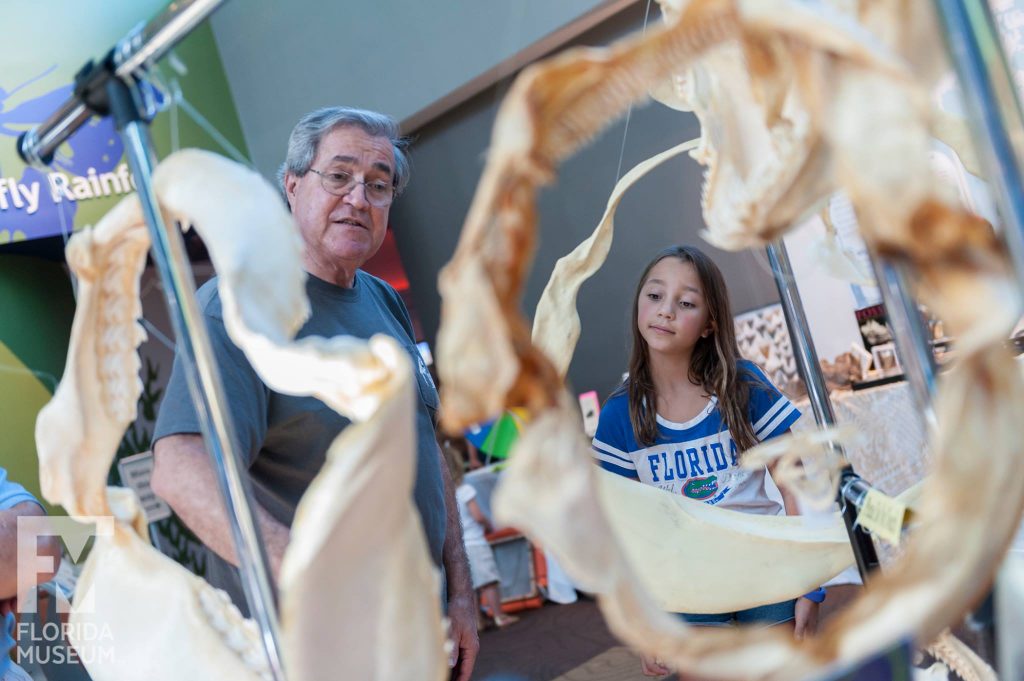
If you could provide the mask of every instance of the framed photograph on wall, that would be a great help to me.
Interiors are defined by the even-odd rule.
[[[584,432],[592,439],[596,433],[600,410],[600,405],[597,392],[593,390],[578,395],[579,402],[583,417]]]
[[[892,342],[892,333],[888,321],[884,305],[879,304],[856,310],[855,315],[864,346],[869,352],[876,346]],[[879,368],[876,362],[875,369]]]
[[[881,376],[889,376],[903,372],[901,368],[894,344],[891,342],[872,346],[871,351],[875,368]]]

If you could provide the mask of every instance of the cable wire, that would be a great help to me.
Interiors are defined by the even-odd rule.
[[[613,187],[617,184],[621,176],[622,167],[626,145],[627,136],[633,107],[631,103],[627,111],[619,157]],[[651,4],[651,0],[647,0],[645,11],[642,31],[642,35],[646,35]]]

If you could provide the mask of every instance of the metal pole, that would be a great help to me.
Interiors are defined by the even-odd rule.
[[[792,341],[798,367],[807,388],[809,400],[817,422],[820,426],[829,427],[836,425],[836,419],[825,382],[821,373],[816,350],[809,336],[809,327],[796,284],[792,268],[784,242],[779,239],[767,245],[767,253],[779,292],[786,321]]]
[[[779,292],[786,321],[792,341],[797,365],[807,388],[809,400],[819,426],[828,427],[836,425],[835,415],[821,371],[817,355],[809,333],[809,327],[796,284],[792,268],[784,242],[781,238],[767,245],[767,253]],[[854,472],[852,466],[848,465],[841,471],[839,500],[843,511],[843,517],[861,578],[866,582],[870,573],[878,567],[879,561],[869,533],[856,524],[858,507],[855,498],[846,496],[847,492],[866,485]],[[841,453],[841,448],[833,442],[832,447]]]
[[[273,586],[267,568],[268,563],[251,502],[251,487],[233,445],[235,439],[219,375],[212,355],[204,321],[196,303],[193,279],[182,238],[176,227],[163,221],[151,182],[155,157],[147,128],[138,120],[123,126],[121,134],[151,237],[153,258],[159,270],[177,338],[177,348],[185,367],[190,391],[196,407],[207,450],[210,454],[226,506],[243,583],[251,612],[260,629],[271,672],[277,681],[285,680],[280,650],[280,639]]]
[[[1002,53],[1000,39],[987,3],[982,0],[932,0],[944,26],[945,41],[958,76],[970,122],[978,157],[993,188],[997,206],[1005,227],[1004,232],[1013,260],[1018,281],[1024,290],[1024,171],[1024,124],[1012,76]]]
[[[178,42],[209,16],[222,4],[224,0],[178,0],[171,3],[163,13],[143,26],[136,29],[118,43],[114,55],[116,76],[126,79],[132,76],[139,68],[148,66],[159,60]]]
[[[57,147],[93,115],[112,115],[122,138],[152,242],[152,255],[159,271],[201,431],[215,470],[225,504],[249,608],[259,627],[271,676],[277,681],[285,681],[274,590],[267,566],[268,562],[253,508],[251,486],[234,447],[235,435],[203,319],[196,304],[194,282],[180,232],[164,223],[152,186],[152,172],[156,158],[142,110],[145,98],[139,86],[140,72],[162,56],[221,4],[224,0],[178,0],[154,20],[126,37],[98,63],[89,62],[76,76],[74,94],[42,124],[22,134],[16,147],[24,160],[34,165],[47,165]]]
[[[78,98],[72,97],[42,123],[24,133],[18,141],[18,152],[27,164],[37,167],[48,166],[52,161],[54,153],[67,138],[93,116],[93,112]]]
[[[91,61],[76,75],[74,93],[56,111],[42,123],[21,134],[17,143],[17,149],[22,159],[28,164],[39,167],[48,166],[58,148],[80,127],[94,115],[105,115],[106,111],[98,111],[94,108],[97,97],[103,99],[107,79],[116,76],[131,85],[140,77],[139,70],[155,63],[222,4],[224,0],[180,0],[171,3],[163,13],[146,24],[133,30],[97,63]]]
[[[905,269],[886,258],[872,254],[871,259],[889,320],[893,327],[895,345],[915,402],[924,419],[926,432],[934,433],[937,423],[933,404],[936,388],[936,368],[930,338],[916,303],[911,294]]]

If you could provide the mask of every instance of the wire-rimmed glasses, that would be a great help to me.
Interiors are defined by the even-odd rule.
[[[372,205],[378,207],[385,207],[390,205],[394,198],[394,186],[388,181],[380,179],[360,181],[352,174],[343,170],[334,170],[323,172],[310,168],[310,171],[320,176],[322,188],[329,193],[336,196],[345,196],[359,185],[363,185],[367,201]]]

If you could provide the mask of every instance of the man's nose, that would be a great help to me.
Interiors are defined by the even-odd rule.
[[[368,207],[369,203],[366,196],[366,188],[364,183],[356,183],[354,187],[344,196],[344,200],[352,206],[360,209],[364,209]]]

